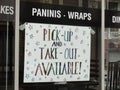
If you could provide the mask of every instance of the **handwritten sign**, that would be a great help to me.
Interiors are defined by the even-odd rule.
[[[24,54],[25,54],[24,61],[24,83],[28,83],[45,82],[50,82],[73,81],[88,81],[90,76],[90,55],[91,37],[91,33],[90,35],[91,28],[89,27],[74,26],[62,25],[49,24],[33,23],[26,23],[25,28],[25,47]]]

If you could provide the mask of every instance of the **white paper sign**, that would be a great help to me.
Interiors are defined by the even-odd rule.
[[[75,26],[61,25],[48,24],[32,23],[26,23],[25,28],[25,48],[24,55],[25,53],[24,60],[24,83],[28,83],[45,82],[50,82],[75,81],[88,81],[90,77],[90,56],[91,36],[91,32],[90,34],[91,29],[88,27]]]

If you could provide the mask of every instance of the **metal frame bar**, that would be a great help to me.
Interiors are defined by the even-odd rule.
[[[104,58],[105,60],[104,52],[105,54],[104,40],[105,34],[104,36],[105,30],[105,0],[100,1],[102,2],[101,7],[101,13],[102,11],[101,16],[102,16],[101,21],[101,57],[100,70],[101,70],[100,73],[101,73],[100,76],[100,90],[104,90],[106,88],[104,86],[105,82],[105,78],[104,73],[105,75],[104,71],[105,69],[105,65],[104,61],[105,63]]]
[[[14,90],[19,90],[19,14],[20,4],[20,0],[15,0],[15,71],[14,75],[15,73],[14,78]]]
[[[9,48],[9,22],[7,20],[7,30],[6,34],[7,32],[6,43],[6,88],[5,86],[6,89],[4,90],[8,90],[8,67],[9,69],[8,64],[8,60]]]

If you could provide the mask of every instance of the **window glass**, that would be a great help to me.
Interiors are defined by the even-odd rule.
[[[90,81],[85,82],[87,81],[81,82],[83,81],[77,82],[72,82],[68,83],[61,85],[63,84],[47,83],[39,83],[41,82],[35,83],[25,83],[23,82],[24,66],[24,56],[25,58],[24,54],[25,36],[25,31],[20,31],[20,55],[19,70],[20,80],[19,78],[20,82],[20,86],[19,88],[23,90],[29,89],[30,90],[37,90],[41,89],[50,90],[57,90],[55,89],[64,90],[68,90],[66,89],[75,90],[81,90],[79,89],[88,90],[90,89],[99,90],[100,84],[100,71],[99,73],[100,69],[99,70],[100,66],[100,52],[101,50],[100,46],[101,48],[100,44],[101,38],[100,32],[101,34],[101,29],[100,25],[98,26],[91,25],[90,27],[92,28],[91,33],[91,45],[90,50],[91,48],[90,65]],[[85,9],[92,8],[92,10],[94,9],[99,10],[97,9],[101,9],[101,0],[46,0],[40,1],[40,0],[36,2],[38,3],[42,3],[53,4],[60,5],[58,4],[65,6],[70,6],[81,7]],[[21,0],[22,3],[22,1],[33,2],[34,4],[34,0]],[[20,21],[21,24],[24,24],[25,22]],[[97,16],[96,16],[94,17],[99,17]],[[64,21],[62,22],[67,22],[65,21]],[[22,18],[22,13],[21,16]],[[84,23],[86,23],[85,21]]]
[[[113,20],[114,23],[111,24],[115,24],[115,26],[113,27],[107,27],[105,31],[105,37],[106,35],[105,42],[105,52],[106,58],[105,56],[106,62],[106,82],[107,82],[106,86],[106,90],[115,89],[116,89],[116,90],[120,88],[120,86],[119,88],[120,84],[116,82],[119,82],[120,80],[120,78],[111,78],[111,76],[114,77],[119,77],[120,69],[119,64],[120,66],[120,56],[119,58],[120,54],[120,41],[119,43],[120,39],[120,28],[116,26],[116,24],[120,24],[118,22],[120,21],[116,18],[119,17],[120,15],[119,13],[118,13],[120,9],[120,4],[119,6],[120,2],[119,0],[108,0],[107,2],[106,9],[112,12],[112,11],[116,11],[114,13],[110,13],[114,16],[112,16]],[[117,15],[115,14],[116,12],[117,14]],[[116,19],[114,20],[115,17]],[[114,86],[116,87],[113,87]]]
[[[14,31],[15,33],[14,26],[15,26],[14,21],[14,16],[15,12],[14,9],[15,11],[14,5],[15,1],[13,0],[1,0],[0,3],[0,90],[14,90],[14,43],[15,45],[14,40],[15,36]]]
[[[14,83],[14,24],[12,22],[0,21],[0,48],[1,46],[0,53],[0,90],[5,90],[7,88],[9,90],[15,88],[13,87]]]

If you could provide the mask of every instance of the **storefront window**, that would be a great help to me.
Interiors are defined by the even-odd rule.
[[[14,38],[15,34],[14,31],[15,33],[14,26],[14,11],[15,13],[14,8],[15,10],[14,6],[14,2],[15,4],[14,0],[1,0],[0,3],[0,90],[13,90],[14,88]]]
[[[9,88],[13,89],[14,81],[14,46],[13,48],[14,44],[14,31],[13,24],[11,22],[7,23],[9,22],[5,22],[1,21],[0,24],[0,47],[1,45],[0,54],[0,59],[1,57],[0,64],[0,88],[1,90],[5,90],[5,88],[11,89]],[[7,30],[8,28],[9,30],[9,31]]]
[[[84,21],[80,26],[78,21],[76,24],[77,24],[76,28],[77,26],[90,27],[91,29],[91,39],[90,46],[91,44],[90,51],[91,49],[90,54],[90,80],[88,81],[70,81],[66,83],[67,82],[60,82],[56,84],[57,83],[51,82],[44,82],[28,83],[24,83],[24,76],[25,62],[24,64],[25,57],[25,42],[26,44],[29,45],[30,43],[26,43],[25,41],[25,34],[26,36],[25,30],[20,30],[20,54],[19,59],[20,57],[19,64],[19,75],[20,77],[19,81],[20,81],[19,85],[21,90],[28,90],[26,89],[33,90],[37,90],[41,89],[50,90],[68,90],[66,89],[75,90],[81,90],[79,89],[87,90],[91,89],[98,90],[100,89],[100,64],[99,66],[100,58],[100,51],[101,47],[100,45],[101,35],[100,37],[101,29],[100,18],[102,18],[98,15],[100,15],[101,1],[99,0],[21,0],[20,4],[21,3],[22,5],[22,2],[29,2],[36,3],[41,5],[41,3],[53,5],[61,5],[61,8],[58,9],[61,9],[63,5],[65,8],[65,10],[63,10],[63,12],[65,11],[67,7],[71,8],[71,12],[73,10],[72,7],[76,9],[77,7],[87,11],[86,8],[88,9],[90,8],[91,12],[94,8],[96,11],[96,16],[93,17],[99,20],[96,23],[96,21],[92,23],[87,22],[88,19],[90,22],[91,18],[91,16],[89,9],[87,13],[90,14],[90,16],[88,15],[88,17],[86,21]],[[48,19],[48,21],[44,17],[40,19],[43,20],[43,19],[46,21],[40,21],[45,23],[47,22],[50,22],[46,24],[57,22],[52,20],[53,19]],[[58,27],[62,24],[63,26],[62,22],[68,25],[69,25],[72,23],[67,21],[60,21],[58,18]],[[30,19],[28,15],[27,20],[29,21],[25,21],[29,24],[31,17]],[[22,25],[26,22],[21,20],[20,23]],[[19,18],[24,17],[22,13],[20,12],[21,17]],[[31,34],[30,38],[32,38],[35,36]],[[82,18],[84,20],[87,16],[86,16]],[[32,81],[36,80],[34,79],[36,78],[32,78]],[[26,76],[28,79],[29,75],[26,74],[28,76]],[[28,6],[26,5],[28,4],[29,6],[29,3],[28,3],[24,5]],[[47,9],[49,9],[49,6],[47,6]],[[41,43],[39,42],[35,43],[37,44]],[[31,55],[31,52],[29,52],[29,55]],[[35,14],[33,13],[32,15],[34,16]],[[38,19],[34,19],[33,21],[34,21]],[[40,14],[37,16],[41,16]],[[96,17],[100,17],[99,19]],[[30,27],[28,28],[32,28],[34,27]],[[38,32],[40,31],[36,31],[36,33]],[[48,35],[48,39],[50,39],[49,37]],[[48,53],[46,54],[50,57],[48,54]],[[31,72],[31,74],[33,73],[35,72]],[[54,37],[53,35],[52,40]],[[78,14],[79,13],[75,14],[78,15]],[[84,13],[85,15],[87,14],[85,13]],[[58,39],[58,37],[55,38]],[[36,49],[33,50],[36,51]],[[48,57],[46,56],[45,56],[46,58]],[[36,61],[35,58],[34,61]],[[26,63],[29,64],[29,62]],[[40,66],[37,67],[40,68]],[[72,42],[71,45],[73,44]],[[29,69],[31,68],[26,68]],[[40,77],[39,80],[41,79]],[[31,22],[33,23],[35,22]],[[70,25],[72,26],[74,25]],[[59,33],[58,31],[57,33]],[[46,46],[45,44],[44,46]],[[58,76],[57,78],[59,78]],[[55,9],[56,11],[56,8]],[[65,15],[64,16],[65,18]],[[57,16],[56,17],[57,19]],[[76,18],[77,20],[77,17]],[[74,20],[73,21],[74,23]],[[92,25],[89,25],[90,24]],[[57,26],[56,27],[57,29]],[[77,36],[76,37],[77,39]],[[81,42],[82,44],[82,41]]]
[[[14,87],[13,88],[14,84],[14,24],[11,22],[4,21],[0,21],[0,48],[1,46],[0,53],[0,90],[5,90],[7,87],[7,90],[13,89]]]
[[[120,1],[108,0],[106,9],[108,10],[115,11],[117,15],[114,15],[113,13],[112,18],[112,24],[110,24],[115,26],[113,27],[114,26],[110,27],[107,27],[105,31],[106,39],[105,37],[106,56],[106,82],[107,82],[106,86],[106,90],[112,90],[116,89],[114,90],[120,89],[120,82],[119,84],[120,79],[119,76],[120,78],[119,72],[120,74],[120,66],[119,68],[120,62],[120,50],[119,52],[120,46],[119,48],[120,44],[119,46],[120,42],[119,43],[120,39],[120,29],[119,29],[120,27],[117,26],[118,23],[119,25],[119,20],[115,17],[119,17],[120,15],[119,13],[120,7],[119,8]]]

